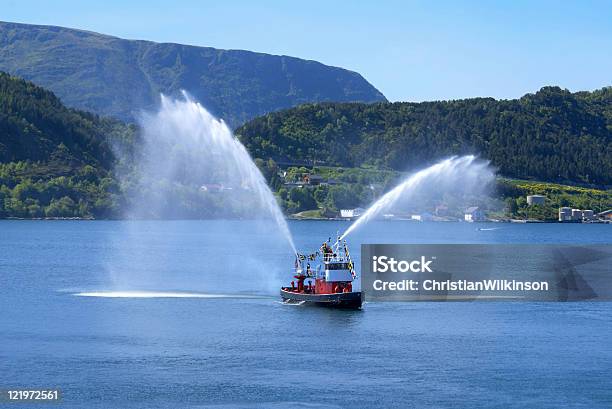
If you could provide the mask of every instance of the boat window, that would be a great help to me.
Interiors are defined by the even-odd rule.
[[[348,268],[348,263],[331,263],[327,265],[327,269],[330,270],[347,270]]]

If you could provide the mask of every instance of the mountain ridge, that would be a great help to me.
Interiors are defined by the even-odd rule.
[[[259,115],[309,102],[337,101],[366,102],[386,101],[384,95],[368,82],[357,72],[295,57],[242,50],[229,50],[175,43],[161,43],[145,40],[130,40],[86,30],[53,26],[0,22],[0,69],[33,82],[56,93],[66,105],[133,122],[139,111],[153,108],[157,104],[160,93],[175,95],[184,88],[215,114],[234,126]]]

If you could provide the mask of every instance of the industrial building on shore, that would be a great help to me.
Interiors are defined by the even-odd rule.
[[[586,222],[593,222],[599,220],[597,219],[606,220],[602,215],[607,212],[600,213],[596,215],[593,210],[589,209],[585,209],[585,210],[567,207],[560,207],[559,210],[559,216],[558,218],[559,222],[571,222],[575,223]]]

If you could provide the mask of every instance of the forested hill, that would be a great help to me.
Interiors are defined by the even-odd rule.
[[[612,86],[592,92],[571,93],[557,87],[545,87],[539,91],[514,100],[497,100],[490,98],[479,98],[449,101],[414,103],[379,103],[375,104],[341,103],[309,104],[260,117],[239,128],[237,134],[254,157],[289,162],[316,162],[322,165],[357,167],[367,165],[396,170],[405,170],[443,156],[474,153],[490,160],[502,175],[520,178],[533,178],[546,181],[571,182],[606,185],[612,185]]]
[[[66,108],[54,94],[31,83],[0,72],[0,217],[10,216],[21,217],[95,217],[107,217],[115,214],[118,207],[118,187],[111,173],[115,160],[111,143],[129,141],[134,134],[134,129],[115,120],[101,118],[93,114]]]
[[[226,50],[177,44],[123,39],[91,32],[60,27],[0,22],[0,70],[25,78],[54,92],[69,106],[129,121],[143,109],[151,109],[157,105],[160,93],[175,95],[183,88],[189,92],[212,112],[234,127],[258,115],[310,102],[333,101],[351,101],[364,102],[385,101],[385,97],[358,73],[308,60],[237,50]]]
[[[59,164],[81,166],[86,164],[108,168],[112,165],[113,159],[107,136],[111,133],[124,128],[124,125],[115,120],[103,119],[86,112],[77,111],[66,108],[54,94],[27,81],[0,72],[0,162],[15,162],[19,161],[44,162],[54,161]]]
[[[476,99],[452,102],[375,104],[334,104],[308,105],[259,118],[239,129],[240,135],[254,157],[275,159],[293,163],[317,161],[317,165],[362,166],[402,170],[424,166],[428,161],[452,154],[479,152],[493,161],[502,175],[550,180],[560,179],[593,184],[611,184],[611,119],[610,89],[574,94],[555,88],[547,88],[515,101],[497,101],[490,99]],[[121,217],[131,197],[127,190],[135,185],[129,180],[121,185],[113,171],[117,166],[130,177],[130,149],[139,144],[137,128],[114,120],[68,108],[52,93],[21,79],[0,72],[0,218],[79,217],[108,218]],[[272,160],[258,162],[287,212],[318,211],[331,214],[339,209],[367,205],[373,192],[366,187],[376,183],[383,188],[393,185],[397,172],[382,172],[372,169],[340,169],[317,166],[316,172],[327,172],[326,177],[336,179],[339,184],[308,189],[289,189],[279,180],[279,168]],[[184,218],[212,217],[217,210],[225,212],[228,206],[218,206],[216,193],[202,193],[198,186],[191,186],[193,191],[179,187],[172,193],[176,207],[185,208]],[[546,218],[554,217],[554,206],[567,205],[604,210],[610,207],[607,193],[582,191],[570,196],[557,195],[547,208]],[[201,213],[193,215],[189,193],[210,198]],[[522,215],[518,196],[530,193],[544,193],[540,190],[510,189],[509,194],[518,206],[512,216]],[[293,167],[287,171],[289,182],[313,170]],[[129,155],[115,157],[116,148]]]

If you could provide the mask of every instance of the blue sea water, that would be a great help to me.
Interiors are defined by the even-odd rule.
[[[244,221],[121,222],[113,221],[0,221],[0,388],[61,388],[63,395],[60,407],[79,408],[208,408],[612,408],[612,303],[602,302],[544,303],[491,302],[483,303],[368,303],[360,312],[282,305],[273,289],[282,281],[290,280],[291,255],[286,245]],[[502,224],[374,222],[348,238],[355,259],[361,243],[612,243],[612,225]],[[298,221],[289,223],[299,249],[314,249],[329,236],[348,227],[346,222]],[[127,296],[122,298],[78,296],[74,294],[94,292]],[[138,289],[149,298],[128,297]],[[187,297],[169,297],[176,292]]]

